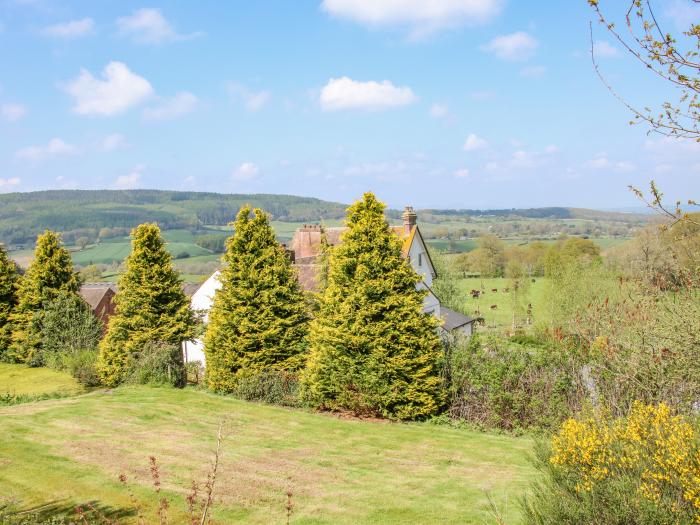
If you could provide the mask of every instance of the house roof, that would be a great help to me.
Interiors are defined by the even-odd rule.
[[[455,329],[474,322],[477,320],[443,306],[440,309],[441,316],[444,322],[442,328],[447,331],[451,331]]]
[[[188,298],[191,298],[202,285],[204,283],[182,283],[182,287],[185,294]]]
[[[94,311],[106,295],[114,295],[116,291],[116,286],[112,283],[84,283],[81,287],[78,293],[88,304]]]

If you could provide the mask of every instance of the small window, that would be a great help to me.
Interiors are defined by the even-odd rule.
[[[418,256],[418,266],[422,266],[422,253],[419,253]]]

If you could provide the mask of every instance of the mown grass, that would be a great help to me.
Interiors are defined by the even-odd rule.
[[[171,515],[175,524],[184,520],[184,497],[192,479],[204,480],[215,444],[218,425],[223,420],[225,433],[217,482],[214,516],[217,523],[285,523],[286,489],[291,488],[294,508],[291,524],[385,524],[430,523],[459,524],[492,522],[487,493],[493,499],[508,524],[520,521],[517,500],[535,474],[528,460],[531,440],[417,423],[405,424],[345,419],[329,415],[250,403],[190,389],[128,387],[76,397],[0,408],[0,493],[27,506],[54,500],[74,502],[96,501],[113,509],[130,509],[130,497],[117,480],[119,473],[126,473],[142,507],[155,510],[156,497],[149,485],[148,455],[156,456],[161,467],[164,494],[171,499]],[[149,510],[147,517],[154,518],[154,510]]]

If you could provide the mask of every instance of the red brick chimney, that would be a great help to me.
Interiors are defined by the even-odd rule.
[[[417,216],[415,212],[411,206],[406,206],[402,215],[403,224],[405,235],[409,235],[411,231],[416,224],[417,220]]]

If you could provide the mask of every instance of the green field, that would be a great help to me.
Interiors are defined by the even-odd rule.
[[[73,394],[81,392],[82,388],[70,375],[46,368],[32,368],[16,365],[0,363],[0,395],[7,394],[20,396],[27,395],[62,394]]]
[[[218,425],[222,421],[225,434],[217,480],[214,518],[217,523],[284,524],[285,491],[291,488],[294,507],[291,524],[375,524],[440,523],[449,524],[494,523],[487,499],[492,498],[507,524],[519,522],[518,499],[536,474],[528,461],[531,439],[461,430],[421,423],[405,424],[351,419],[240,401],[191,389],[124,387],[65,399],[28,403],[0,409],[0,500],[10,497],[26,507],[57,500],[66,508],[89,501],[127,515],[133,506],[128,493],[118,482],[118,475],[126,473],[134,494],[150,523],[154,519],[156,496],[150,484],[147,458],[154,454],[160,466],[164,494],[171,502],[171,523],[184,523],[184,498],[193,479],[204,481],[214,449]]]
[[[506,278],[469,278],[460,279],[458,285],[468,314],[473,317],[481,316],[485,319],[486,326],[497,328],[508,328],[512,326],[513,318],[513,301],[510,293],[503,290],[510,287],[510,280]],[[547,282],[546,278],[537,277],[534,283],[530,283],[525,302],[532,303],[533,323],[548,321],[548,310],[545,292]],[[472,298],[469,292],[474,289],[483,292],[478,299]],[[495,309],[491,308],[495,304]]]

